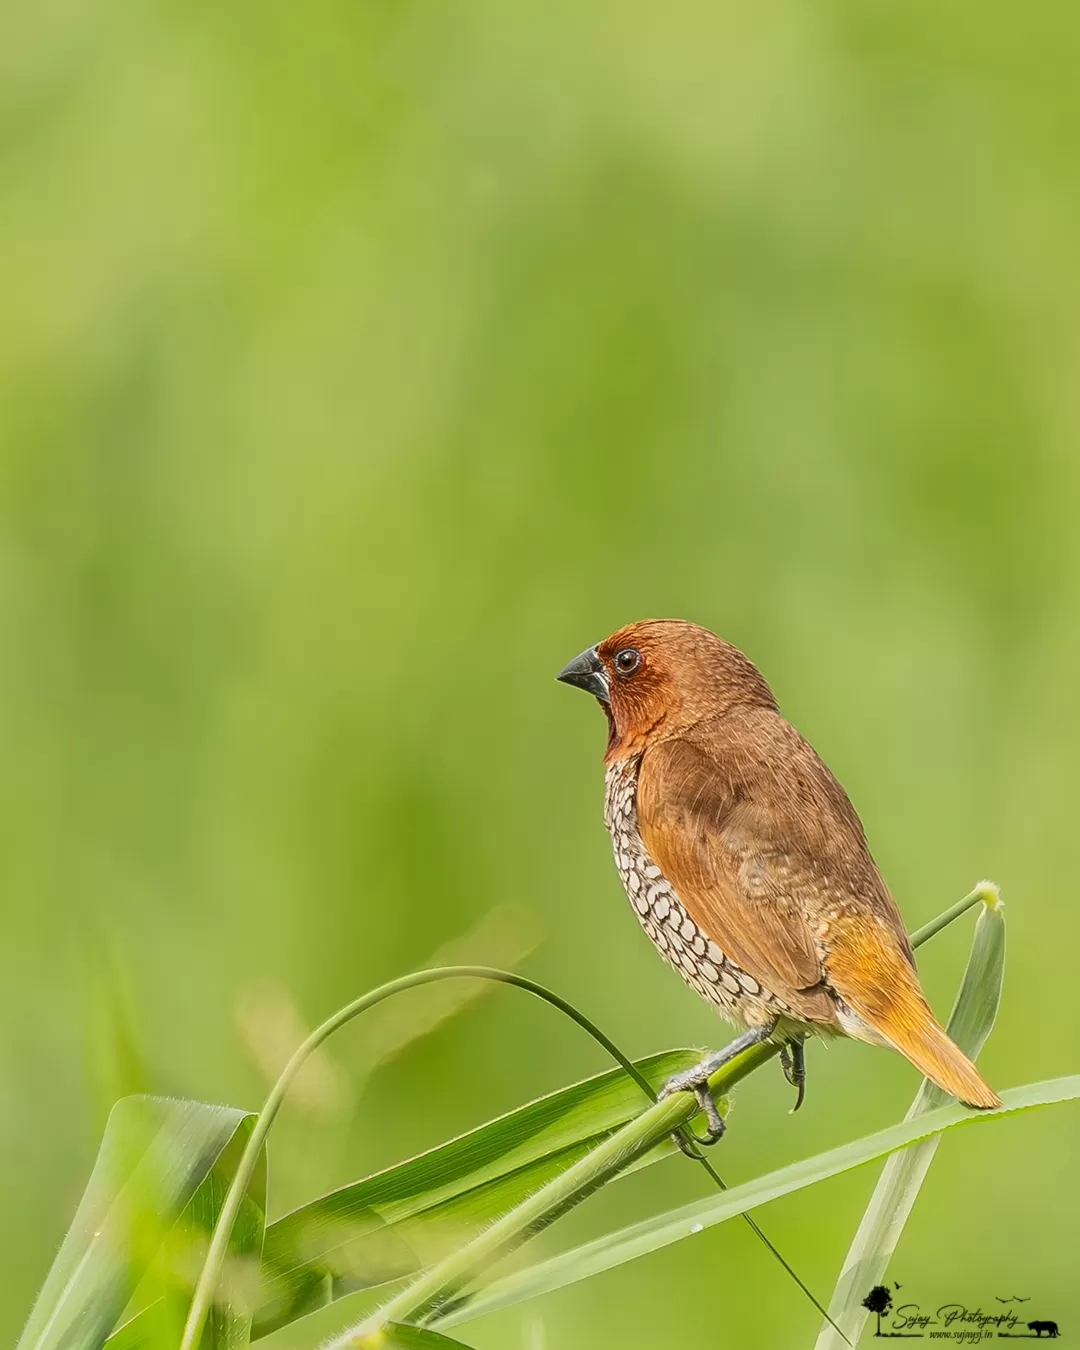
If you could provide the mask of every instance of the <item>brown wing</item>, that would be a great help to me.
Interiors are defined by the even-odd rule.
[[[694,738],[663,742],[644,754],[638,781],[638,812],[643,841],[694,920],[734,962],[807,1021],[837,1022],[837,1010],[826,990],[827,978],[816,933],[836,909],[842,913],[854,899],[899,931],[902,951],[910,954],[899,917],[868,852],[859,822],[842,789],[806,742],[775,712],[755,709],[692,733]]]
[[[938,1085],[970,1105],[992,1108],[1001,1101],[936,1021],[921,991],[901,917],[870,855],[860,823],[844,791],[810,746],[774,711],[755,708],[694,730],[687,739],[662,743],[645,751],[638,778],[639,827],[646,846],[695,922],[740,967],[806,1021],[839,1024],[838,1006],[830,992],[847,1007],[843,1029],[866,1040],[868,1029],[901,1052]]]

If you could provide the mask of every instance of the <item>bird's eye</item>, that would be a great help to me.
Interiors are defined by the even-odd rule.
[[[619,650],[614,659],[614,663],[618,672],[623,675],[629,675],[636,671],[641,663],[641,655],[638,650],[631,648]]]

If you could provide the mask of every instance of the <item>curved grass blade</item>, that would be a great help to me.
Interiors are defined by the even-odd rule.
[[[645,1094],[655,1101],[657,1093],[636,1067],[609,1038],[574,1006],[535,981],[491,967],[459,966],[420,971],[388,983],[339,1010],[313,1032],[296,1051],[277,1080],[258,1117],[233,1179],[194,1290],[180,1341],[180,1350],[190,1350],[200,1341],[202,1329],[221,1281],[223,1262],[237,1216],[239,1200],[250,1179],[251,1170],[295,1076],[311,1053],[338,1029],[383,1000],[406,990],[445,979],[478,978],[510,984],[537,996],[564,1013],[601,1044]],[[337,1296],[333,1281],[314,1271],[297,1294],[301,1302],[308,1301],[313,1308]],[[747,1223],[816,1307],[827,1317],[821,1304],[754,1221],[748,1218]],[[562,1158],[560,1170],[565,1171],[584,1161],[590,1150],[583,1147],[578,1156]],[[625,1160],[618,1170],[628,1170],[631,1165],[644,1165],[645,1148],[632,1159]],[[661,1136],[650,1145],[657,1158],[667,1151],[667,1140]],[[721,1188],[725,1185],[712,1166],[703,1160],[706,1169]],[[679,1130],[693,1113],[684,1113],[672,1128]],[[538,1185],[556,1178],[548,1175],[532,1179]]]
[[[191,1350],[200,1337],[214,1291],[220,1281],[223,1258],[237,1214],[237,1208],[257,1150],[261,1148],[291,1082],[308,1056],[333,1032],[369,1008],[396,993],[433,981],[457,978],[486,978],[517,985],[559,1008],[599,1041],[649,1096],[654,1096],[651,1086],[621,1051],[575,1008],[544,987],[507,972],[483,967],[451,967],[418,972],[383,986],[346,1006],[321,1025],[295,1053],[274,1087],[258,1119],[225,1203],[193,1296],[181,1340],[181,1350]],[[563,1167],[539,1192],[545,1195],[557,1182],[568,1194],[576,1179],[589,1173],[588,1187],[546,1213],[542,1222],[548,1222],[605,1181],[638,1162],[661,1143],[667,1130],[681,1128],[693,1113],[673,1099],[640,1118],[633,1147],[628,1151],[596,1149],[595,1167],[586,1149],[584,1157],[562,1159]],[[291,1288],[285,1287],[277,1309],[271,1308],[260,1324],[269,1329],[339,1296],[334,1287],[338,1276],[307,1261],[308,1268]],[[732,1083],[776,1052],[776,1047],[766,1046],[731,1067],[728,1076]],[[502,1222],[511,1216],[504,1214],[494,1227],[509,1232],[515,1225]],[[936,926],[943,927],[961,909],[955,906]],[[748,1219],[766,1245],[783,1260],[757,1227]],[[535,1209],[528,1198],[521,1208]],[[461,1246],[460,1234],[455,1235],[455,1245]],[[285,1284],[289,1283],[288,1259]],[[713,1173],[718,1186],[724,1183]],[[295,1261],[290,1269],[300,1271]]]
[[[485,979],[521,988],[560,1010],[603,1046],[633,1079],[651,1096],[651,1089],[621,1050],[573,1005],[539,983],[510,972],[484,966],[451,966],[417,971],[389,982],[344,1006],[315,1029],[293,1054],[276,1081],[256,1119],[225,1200],[194,1289],[178,1350],[194,1350],[200,1343],[203,1329],[222,1279],[223,1267],[240,1207],[268,1135],[295,1078],[307,1060],[334,1032],[386,999],[410,989],[448,979]]]
[[[213,1304],[200,1342],[200,1350],[241,1350],[249,1344],[255,1296],[260,1280],[260,1265],[265,1232],[267,1167],[266,1150],[261,1149],[254,1174],[245,1192],[227,1250],[222,1288],[227,1296]],[[207,1250],[246,1145],[250,1126],[246,1125],[228,1145],[220,1164],[199,1188],[174,1231],[166,1239],[165,1249],[169,1259],[168,1277],[174,1284],[171,1301],[176,1310],[169,1346],[175,1345],[192,1292],[192,1272],[201,1266],[200,1258]]]
[[[957,1126],[973,1126],[1019,1112],[1080,1098],[1080,1074],[1007,1090],[1002,1094],[1003,1106],[995,1111],[975,1112],[954,1103],[783,1168],[709,1199],[692,1203],[624,1228],[490,1284],[478,1297],[457,1304],[444,1316],[433,1319],[448,1327],[568,1285],[660,1249],[753,1208],[889,1154]]]
[[[264,1289],[254,1318],[253,1340],[350,1293],[404,1277],[438,1261],[578,1159],[602,1139],[641,1112],[643,1091],[619,1068],[551,1093],[416,1157],[319,1198],[276,1221],[267,1230],[263,1256]],[[700,1059],[700,1051],[680,1048],[637,1061],[635,1067],[649,1086],[659,1087],[668,1077]],[[669,1148],[649,1155],[649,1163],[674,1151]]]
[[[368,1335],[390,1322],[428,1323],[467,1296],[465,1292],[477,1278],[485,1278],[493,1263],[523,1244],[631,1166],[671,1135],[687,1126],[700,1109],[692,1093],[675,1092],[659,1100],[461,1248],[424,1273],[358,1325],[330,1344],[343,1347],[358,1336]],[[707,1080],[714,1099],[724,1096],[732,1086],[779,1053],[780,1043],[760,1042],[735,1055]]]
[[[822,1326],[816,1350],[837,1350],[842,1343],[836,1331],[837,1326],[851,1345],[856,1343],[869,1314],[862,1301],[869,1288],[881,1283],[941,1139],[936,1135],[888,1158],[844,1263],[829,1309],[830,1321]],[[978,918],[968,963],[948,1027],[949,1035],[972,1060],[976,1059],[992,1030],[1000,1003],[1005,957],[1005,926],[1003,908],[996,887],[983,883],[983,906]],[[949,1101],[947,1094],[925,1079],[905,1119],[910,1121]]]
[[[993,882],[982,881],[970,893],[908,936],[912,946],[917,949],[947,927],[981,901],[988,904],[994,903],[1000,899],[997,886]]]
[[[437,1310],[445,1315],[452,1304],[477,1295],[464,1292],[506,1252],[513,1250],[648,1153],[669,1131],[683,1128],[695,1111],[679,1093],[652,1107],[531,1196],[469,1243],[426,1272],[358,1327],[356,1334],[373,1331],[383,1320],[431,1321]],[[714,1096],[725,1093],[730,1087],[779,1052],[779,1043],[764,1043],[735,1058],[715,1074],[709,1084]],[[914,936],[916,945],[942,929],[979,898],[976,891]],[[828,1314],[796,1275],[797,1282],[827,1320]],[[779,1258],[779,1254],[748,1216],[751,1226]],[[721,1189],[725,1183],[709,1168]]]
[[[99,1350],[146,1274],[161,1258],[162,1251],[182,1216],[181,1232],[170,1240],[195,1241],[201,1229],[204,1238],[217,1208],[213,1197],[223,1195],[254,1122],[250,1113],[192,1102],[137,1096],[120,1100],[110,1114],[94,1168],[73,1221],[33,1309],[17,1350]],[[252,1203],[245,1200],[241,1239],[253,1247],[262,1234],[262,1201],[256,1179]],[[233,1344],[235,1328],[217,1322],[212,1333],[218,1346]]]

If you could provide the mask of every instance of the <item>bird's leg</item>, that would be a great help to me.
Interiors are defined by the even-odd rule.
[[[798,1037],[785,1044],[780,1051],[780,1061],[786,1079],[797,1091],[796,1103],[792,1108],[792,1113],[798,1111],[804,1101],[806,1076],[804,1041],[802,1037]]]
[[[723,1136],[725,1128],[723,1119],[708,1087],[708,1080],[717,1070],[744,1051],[770,1038],[775,1028],[775,1021],[762,1026],[751,1028],[723,1049],[709,1056],[698,1064],[670,1078],[659,1094],[660,1100],[678,1091],[692,1091],[708,1121],[706,1136],[691,1135],[695,1142],[705,1145],[715,1143]],[[679,1133],[673,1137],[685,1153],[685,1141]]]

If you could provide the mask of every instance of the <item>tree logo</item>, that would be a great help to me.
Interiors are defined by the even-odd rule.
[[[872,1288],[864,1300],[862,1306],[877,1317],[877,1327],[875,1335],[879,1337],[890,1334],[881,1332],[881,1317],[892,1308],[892,1297],[890,1291],[884,1285],[879,1285]]]

